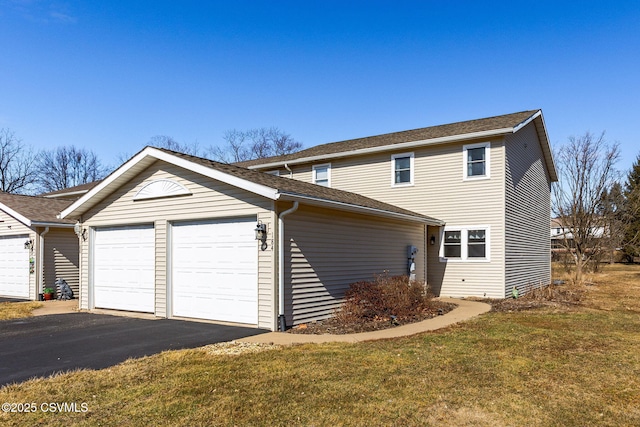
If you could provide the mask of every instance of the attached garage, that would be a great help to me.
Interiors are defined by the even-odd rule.
[[[22,298],[29,299],[29,250],[25,247],[25,243],[28,239],[29,235],[19,235],[17,236],[0,236],[0,296],[7,297]]]
[[[258,323],[258,286],[257,267],[258,257],[254,232],[256,217],[239,219],[226,219],[202,222],[182,222],[173,224],[171,237],[172,243],[171,255],[172,281],[172,311],[174,316],[253,324]]]
[[[351,280],[371,277],[385,268],[400,274],[407,269],[406,245],[417,245],[425,253],[424,224],[441,225],[440,221],[358,195],[153,147],[148,146],[62,212],[61,217],[80,221],[82,228],[88,230],[87,238],[81,237],[81,266],[80,309],[103,308],[152,313],[157,317],[201,319],[246,324],[272,330],[328,316]],[[285,222],[293,222],[287,233]],[[380,237],[385,244],[373,244]],[[424,281],[424,267],[418,271]]]
[[[94,232],[93,283],[93,289],[94,307],[101,308],[153,313],[155,309],[155,248],[154,229],[152,225],[98,228]]]

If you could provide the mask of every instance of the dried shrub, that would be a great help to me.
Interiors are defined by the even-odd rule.
[[[351,284],[345,295],[341,308],[336,315],[338,319],[346,322],[353,321],[361,321],[395,319],[399,321],[411,320],[429,308],[430,299],[425,290],[424,285],[414,281],[410,281],[407,276],[397,276],[377,275],[373,281],[362,281]]]

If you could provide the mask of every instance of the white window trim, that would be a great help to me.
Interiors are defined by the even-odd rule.
[[[325,163],[323,164],[313,165],[312,168],[312,175],[313,183],[317,185],[317,180],[316,171],[319,168],[327,168],[327,187],[331,187],[331,163]]]
[[[491,142],[483,142],[485,143],[480,143],[463,145],[462,156],[463,154],[463,181],[469,181],[490,179],[490,154]],[[485,175],[479,176],[468,176],[468,155],[467,151],[470,149],[479,148],[484,146],[485,150]]]
[[[409,153],[405,153],[395,154],[391,156],[391,187],[405,187],[414,185],[414,174],[415,168],[414,155],[413,151]],[[395,158],[403,158],[408,156],[410,159],[410,182],[406,183],[395,183]]]
[[[441,229],[440,234],[439,261],[442,262],[486,263],[490,261],[491,240],[490,225],[473,225],[471,226],[447,226]],[[468,258],[468,230],[485,230],[485,251],[486,257],[482,258]],[[446,258],[444,255],[444,235],[445,231],[461,231],[461,258]]]

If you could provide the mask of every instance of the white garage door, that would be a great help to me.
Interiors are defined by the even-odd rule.
[[[155,247],[154,228],[150,226],[138,226],[110,228],[103,228],[95,230],[94,251],[94,278],[93,283],[94,307],[101,308],[143,312],[154,312],[155,302]]]
[[[25,243],[28,238],[27,235],[20,236],[0,237],[0,296],[19,298],[29,298],[29,250],[24,247]]]
[[[256,222],[255,218],[240,220],[236,219],[227,221],[179,223],[172,225],[172,311],[174,316],[179,316],[253,324],[257,324],[257,244],[254,231]]]

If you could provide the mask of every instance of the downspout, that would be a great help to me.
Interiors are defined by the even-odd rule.
[[[39,290],[38,294],[43,293],[44,289],[44,248],[44,237],[49,231],[49,226],[47,226],[44,231],[40,234],[39,249],[38,277],[39,286]]]
[[[292,178],[292,169],[287,165],[289,164],[285,163],[284,164],[285,169],[289,172],[289,178]]]
[[[293,206],[289,209],[284,211],[279,214],[278,223],[278,242],[279,264],[278,268],[279,290],[279,300],[278,317],[279,331],[284,332],[286,329],[286,323],[284,311],[285,302],[284,289],[285,291],[284,268],[284,217],[294,212],[299,208],[299,201],[294,201]]]

